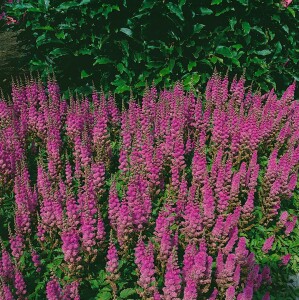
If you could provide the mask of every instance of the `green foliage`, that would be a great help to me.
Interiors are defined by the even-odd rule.
[[[278,0],[237,0],[202,0],[199,5],[197,0],[177,0],[167,1],[145,0],[141,1],[129,0],[99,1],[92,0],[72,1],[23,0],[18,4],[7,5],[8,14],[20,20],[19,24],[14,28],[24,28],[23,39],[30,45],[31,69],[40,72],[44,79],[50,71],[54,71],[62,84],[62,88],[81,86],[78,92],[90,92],[92,80],[106,91],[113,85],[117,94],[128,93],[131,88],[135,91],[142,91],[147,82],[167,87],[176,80],[182,80],[187,89],[198,83],[205,83],[215,67],[221,71],[232,70],[240,75],[246,67],[246,77],[255,82],[264,90],[277,84],[276,88],[280,91],[294,80],[298,80],[297,65],[299,58],[298,42],[299,38],[298,23],[299,3],[295,0],[288,8],[284,8]]]

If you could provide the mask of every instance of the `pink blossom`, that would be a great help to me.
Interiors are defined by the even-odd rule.
[[[282,5],[287,8],[292,2],[294,0],[282,0]]]
[[[286,254],[288,255],[285,255],[281,257],[281,261],[283,265],[287,265],[289,262],[291,258],[291,254]]]
[[[272,237],[267,238],[263,245],[262,250],[264,253],[268,253],[270,249],[271,251],[273,243],[274,242],[275,236],[270,236]]]

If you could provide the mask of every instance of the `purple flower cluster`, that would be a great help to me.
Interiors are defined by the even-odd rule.
[[[279,100],[273,91],[263,95],[246,92],[244,77],[234,79],[229,87],[228,78],[215,73],[207,84],[205,99],[197,98],[191,93],[184,93],[182,86],[178,83],[172,91],[163,90],[159,96],[155,87],[147,88],[141,105],[132,99],[126,109],[119,110],[113,97],[93,92],[92,99],[73,97],[68,101],[61,99],[58,84],[50,79],[46,90],[38,81],[30,80],[25,86],[13,84],[12,101],[0,100],[0,184],[6,197],[13,190],[14,211],[9,238],[4,244],[10,246],[10,253],[3,244],[0,262],[0,295],[5,299],[27,296],[26,279],[31,276],[25,271],[27,267],[44,275],[44,270],[51,270],[53,277],[47,278],[46,291],[47,299],[79,299],[80,281],[94,280],[94,267],[105,273],[115,300],[123,287],[122,276],[128,276],[141,299],[239,299],[252,300],[254,293],[271,283],[270,268],[261,269],[255,256],[247,247],[249,241],[244,237],[257,223],[265,229],[276,223],[276,231],[260,246],[265,255],[272,249],[275,238],[281,234],[288,238],[297,224],[297,217],[288,211],[288,201],[296,188],[299,159],[299,104],[294,99],[295,82],[288,88]],[[285,266],[292,257],[281,252],[281,264]],[[52,259],[55,255],[63,262],[55,269]],[[25,255],[30,250],[31,260]]]

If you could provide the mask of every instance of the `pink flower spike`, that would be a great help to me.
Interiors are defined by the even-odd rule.
[[[281,257],[282,266],[283,265],[285,265],[286,266],[289,262],[291,258],[291,254],[288,254]]]
[[[266,240],[264,243],[263,248],[262,246],[262,250],[264,253],[268,253],[272,248],[275,237],[276,236],[272,236],[267,239]]]
[[[286,8],[291,4],[293,0],[282,0],[282,5]]]

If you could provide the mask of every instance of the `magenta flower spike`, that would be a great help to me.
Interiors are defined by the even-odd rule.
[[[294,229],[296,225],[298,217],[297,219],[297,216],[293,216],[291,221],[287,221],[285,224],[285,234],[288,236]]]
[[[263,245],[262,250],[264,253],[268,253],[272,248],[275,237],[276,236],[272,236],[268,238],[267,238]]]
[[[13,263],[9,254],[5,249],[2,249],[2,256],[0,262],[0,268],[1,272],[0,276],[4,278],[4,279],[8,279],[8,280],[13,278],[14,270],[14,268]]]
[[[165,300],[177,300],[181,299],[180,297],[181,289],[181,285],[180,270],[177,261],[177,256],[175,248],[174,249],[168,259],[166,268],[164,286],[163,291]]]
[[[17,234],[10,238],[10,246],[12,251],[12,255],[18,260],[22,256],[24,249],[24,239],[22,235],[21,234]]]
[[[62,250],[64,254],[64,259],[67,263],[74,264],[75,264],[80,261],[81,257],[79,256],[80,250],[80,238],[78,233],[74,228],[73,230],[69,230],[63,231],[61,235],[62,245]]]
[[[156,281],[154,276],[155,274],[154,255],[153,246],[150,242],[146,247],[142,240],[139,240],[137,245],[135,249],[135,262],[138,268],[139,274],[138,285],[142,288],[142,292],[139,294],[143,297],[149,297],[153,295],[156,289],[155,284],[156,286]]]
[[[3,283],[0,286],[0,296],[1,296],[3,300],[13,300],[15,299],[11,290],[7,284]]]
[[[106,271],[112,275],[116,275],[118,272],[118,262],[119,258],[118,257],[118,253],[116,248],[113,242],[111,240],[109,246],[107,257]]]
[[[147,87],[141,101],[134,100],[133,93],[129,102],[123,103],[121,111],[112,94],[97,93],[94,88],[90,99],[82,95],[65,100],[61,98],[58,83],[51,78],[45,88],[40,81],[25,78],[24,84],[16,80],[12,88],[12,101],[0,100],[0,177],[2,214],[12,228],[6,232],[7,224],[3,226],[0,261],[0,299],[31,299],[33,290],[39,296],[39,290],[25,285],[33,282],[31,276],[41,274],[34,279],[38,286],[46,279],[46,299],[59,300],[80,299],[79,287],[91,286],[90,296],[118,298],[132,295],[141,299],[182,299],[186,300],[205,299],[249,300],[264,294],[264,300],[271,296],[265,289],[272,281],[269,265],[261,268],[258,247],[251,239],[273,231],[260,247],[265,256],[271,251],[275,252],[277,266],[289,271],[288,265],[295,253],[293,247],[286,252],[274,246],[275,240],[283,238],[288,242],[296,237],[297,218],[292,207],[297,191],[299,156],[299,103],[294,100],[295,82],[290,86],[279,100],[273,89],[264,94],[245,85],[245,78],[235,76],[230,85],[228,73],[224,78],[215,71],[202,96],[197,98],[194,92],[185,92],[182,83],[175,84],[172,90],[165,89],[159,93],[155,86]],[[130,263],[135,263],[136,268],[131,274],[127,272]],[[105,279],[110,290],[102,289]]]
[[[62,290],[59,283],[57,279],[54,278],[49,281],[48,282],[46,286],[46,292],[47,300],[62,300]]]
[[[62,291],[62,300],[80,300],[79,289],[79,282],[77,281],[73,281],[75,282],[70,283],[65,286],[64,287]]]
[[[235,288],[234,286],[230,286],[227,290],[226,292],[226,296],[225,300],[234,300],[235,298]]]
[[[283,256],[282,255],[281,260],[282,264],[286,266],[286,264],[287,266],[291,258],[291,254],[288,254]]]

